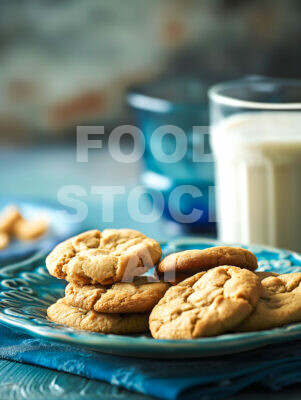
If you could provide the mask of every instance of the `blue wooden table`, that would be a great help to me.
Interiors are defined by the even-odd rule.
[[[7,361],[0,361],[0,400],[17,400],[21,399],[36,400],[44,399],[51,400],[65,399],[80,400],[96,399],[107,400],[115,399],[122,400],[151,400],[151,397],[146,396],[120,389],[115,386],[105,383],[61,372],[57,372],[49,369]]]
[[[152,397],[146,396],[115,387],[116,386],[101,382],[43,368],[6,361],[0,361],[0,400],[7,400],[86,400],[155,400]],[[301,388],[300,385],[287,388],[285,391],[277,392],[267,392],[266,390],[258,388],[252,388],[227,398],[226,400],[300,400],[301,396]]]

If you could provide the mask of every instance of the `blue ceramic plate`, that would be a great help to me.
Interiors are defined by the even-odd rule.
[[[39,239],[32,241],[24,242],[13,240],[8,247],[0,252],[0,264],[4,266],[8,262],[14,262],[29,256],[41,250],[48,251],[61,241],[79,232],[80,229],[79,224],[67,224],[58,217],[56,213],[57,209],[53,206],[49,204],[20,201],[16,201],[15,199],[5,200],[0,199],[0,213],[3,208],[9,204],[17,205],[24,217],[30,219],[34,219],[38,216],[41,215],[49,220],[49,229],[47,233]]]
[[[6,267],[0,271],[1,284],[0,289],[0,321],[11,328],[20,330],[34,336],[43,337],[47,339],[90,348],[102,352],[129,356],[155,358],[185,358],[210,356],[240,352],[264,346],[268,344],[283,342],[301,338],[301,323],[258,332],[227,334],[209,338],[202,338],[194,340],[156,340],[146,336],[125,336],[100,334],[81,331],[50,322],[46,318],[46,308],[64,294],[64,282],[49,276],[44,263],[45,255],[40,254],[26,261]],[[259,261],[259,270],[273,271],[278,273],[301,272],[301,256],[288,251],[259,246],[247,247],[255,253]],[[163,244],[163,251],[165,255],[172,252],[195,248],[201,249],[221,244],[216,242],[202,239],[182,239]]]

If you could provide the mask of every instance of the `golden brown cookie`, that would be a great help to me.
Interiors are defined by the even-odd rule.
[[[81,286],[71,283],[67,285],[65,293],[65,300],[66,304],[88,310],[93,310],[97,312],[112,313],[137,313],[150,311],[158,302],[163,296],[170,285],[166,283],[153,281],[151,277],[142,276],[144,277],[135,277],[132,283],[123,282],[117,283],[110,287],[106,287],[101,285],[87,285]]]
[[[40,237],[45,234],[48,228],[48,222],[44,219],[30,220],[26,220],[22,218],[21,217],[14,225],[12,229],[12,232],[15,237],[20,240],[25,241],[38,239]]]
[[[257,266],[257,257],[250,251],[242,248],[223,246],[219,246],[200,250],[189,250],[171,254],[164,258],[159,264],[156,269],[159,276],[164,275],[164,281],[168,281],[174,283],[178,283],[190,276],[195,274],[218,266],[227,265],[235,266],[248,269],[252,271],[256,270]]]
[[[109,334],[119,334],[142,333],[148,331],[148,321],[149,313],[125,314],[116,314],[98,313],[94,311],[89,311],[67,305],[63,299],[58,300],[55,304],[51,305],[47,310],[47,317],[54,322],[78,329]]]
[[[10,206],[5,207],[3,211],[1,212],[0,217],[0,231],[2,232],[11,233],[12,230],[16,222],[22,219],[22,215],[20,213],[17,207],[13,205],[8,205]]]
[[[275,276],[279,276],[279,274],[277,273],[272,272],[268,271],[257,271],[255,272],[257,276],[258,276],[261,281],[266,278],[268,277]]]
[[[153,337],[159,339],[192,339],[204,336],[215,336],[231,330],[245,319],[254,309],[261,293],[261,286],[259,278],[253,272],[236,267],[228,266],[221,266],[197,274],[187,279],[179,284],[168,289],[164,296],[154,308],[150,315],[150,329]]]
[[[294,273],[279,275],[272,273],[259,273],[257,274],[261,280],[262,289],[262,293],[253,313],[240,324],[235,330],[238,331],[250,331],[268,329],[278,327],[283,325],[297,322],[301,322],[301,273]]]
[[[108,229],[101,232],[97,230],[88,231],[65,241],[59,244],[48,256],[46,260],[46,265],[50,274],[62,279],[82,285],[99,283],[102,284],[110,284],[121,281],[132,281],[133,277],[144,273],[149,269],[155,266],[160,259],[162,254],[160,244],[154,240],[149,238],[137,231],[126,229]]]
[[[10,243],[10,239],[9,235],[5,232],[0,232],[0,250],[3,250],[8,247],[9,243]]]

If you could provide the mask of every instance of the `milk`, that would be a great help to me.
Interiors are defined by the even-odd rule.
[[[256,243],[285,248],[301,252],[301,112],[280,112],[262,112],[244,113],[226,118],[212,129],[211,144],[217,162],[216,173],[219,238],[224,242]]]

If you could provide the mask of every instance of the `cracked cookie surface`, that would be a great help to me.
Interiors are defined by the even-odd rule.
[[[89,311],[67,305],[64,298],[59,300],[47,309],[47,316],[51,321],[81,330],[111,334],[120,334],[143,333],[148,331],[148,321],[149,313],[125,314],[116,314],[98,313],[94,311]]]
[[[242,248],[223,246],[219,246],[200,250],[188,250],[171,254],[163,259],[156,268],[159,275],[164,275],[164,279],[173,283],[178,283],[192,275],[218,266],[229,265],[248,269],[252,271],[256,270],[257,266],[257,257],[250,251]]]
[[[91,230],[69,239],[61,243],[50,253],[46,259],[46,265],[50,274],[58,278],[65,279],[70,282],[77,283],[81,285],[98,283],[106,285],[121,281],[132,281],[133,277],[144,273],[149,269],[155,266],[161,258],[162,253],[159,243],[137,231],[126,229],[108,229],[101,232],[98,230]]]
[[[274,273],[258,272],[257,274],[261,280],[262,289],[262,293],[257,304],[255,309],[251,315],[242,322],[235,330],[238,331],[248,331],[269,329],[287,324],[301,321],[301,273],[292,273],[280,275]]]
[[[150,329],[153,337],[160,339],[191,339],[206,336],[211,336],[218,335],[231,330],[245,319],[254,309],[261,293],[261,288],[260,279],[253,272],[236,267],[228,266],[221,266],[197,274],[187,279],[179,284],[168,289],[164,296],[154,308],[150,315]]]
[[[166,283],[153,281],[151,277],[134,277],[133,282],[123,282],[114,284],[110,287],[106,287],[102,285],[87,285],[81,286],[71,283],[68,284],[65,291],[65,301],[67,304],[87,310],[93,310],[97,312],[114,313],[134,313],[150,311],[158,302],[163,296],[170,285]]]

